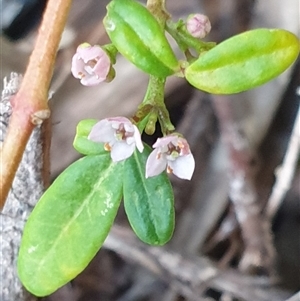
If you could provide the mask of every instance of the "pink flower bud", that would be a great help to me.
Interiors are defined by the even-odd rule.
[[[97,142],[104,143],[105,150],[110,151],[112,160],[115,162],[121,161],[131,156],[136,148],[141,152],[143,151],[144,147],[142,142],[140,133],[137,127],[128,119],[124,117],[113,117],[111,118],[107,118],[100,121],[94,125],[88,137],[92,141]]]
[[[195,15],[190,15],[187,20],[186,25],[187,30],[193,37],[198,38],[203,38],[210,32],[211,28],[211,24],[207,16],[200,14],[193,14]]]
[[[175,175],[180,178],[190,180],[193,174],[195,166],[195,162],[189,146],[185,138],[173,135],[170,135],[162,138],[159,138],[154,145],[153,144],[154,149],[149,156],[146,163],[146,178],[155,176],[167,169],[167,172]]]
[[[106,80],[110,70],[111,66],[110,58],[104,50],[99,46],[92,46],[88,43],[84,43],[79,45],[75,54],[72,59],[72,64],[71,71],[74,77],[80,79],[81,83],[86,86],[91,86],[96,85]]]

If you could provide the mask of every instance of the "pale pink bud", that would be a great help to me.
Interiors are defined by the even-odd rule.
[[[154,149],[149,156],[146,163],[146,178],[155,176],[161,173],[166,169],[168,173],[171,173],[175,175],[180,178],[190,180],[193,174],[195,166],[195,162],[189,146],[185,138],[173,135],[170,135],[162,138],[159,138],[154,145],[153,144]]]
[[[193,37],[202,39],[203,38],[210,32],[211,28],[211,24],[207,16],[200,14],[193,14],[195,15],[190,15],[187,20],[186,25],[187,30]]]
[[[100,121],[94,125],[88,137],[92,141],[97,142],[104,143],[105,150],[110,151],[112,160],[115,162],[121,161],[131,156],[136,148],[141,152],[143,151],[144,147],[142,142],[140,133],[137,127],[128,119],[124,117],[113,117],[111,118],[107,118]]]
[[[80,79],[81,83],[86,86],[91,86],[96,85],[106,80],[110,70],[111,66],[110,58],[106,52],[99,46],[92,46],[88,43],[84,43],[79,45],[75,54],[72,59],[72,64],[71,71],[74,77]]]

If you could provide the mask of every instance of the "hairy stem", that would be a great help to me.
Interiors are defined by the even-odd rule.
[[[0,200],[0,209],[4,207],[5,200],[12,184],[13,179],[20,162],[28,140],[35,126],[41,123],[51,115],[47,103],[49,87],[57,50],[66,21],[71,2],[71,0],[49,0],[39,31],[38,37],[19,91],[12,101],[12,106],[13,110],[6,138],[0,154],[1,164],[0,176],[1,180],[0,189],[1,193]]]

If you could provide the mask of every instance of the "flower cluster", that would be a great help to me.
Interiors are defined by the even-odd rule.
[[[180,178],[190,180],[193,174],[195,166],[195,162],[189,146],[185,139],[176,135],[169,135],[162,138],[159,138],[155,144],[153,145],[154,149],[147,159],[146,166],[146,178],[155,176],[161,173],[166,169],[168,173],[171,173]],[[105,150],[110,151],[112,160],[118,162],[129,158],[133,153],[136,147],[141,153],[144,148],[138,128],[128,119],[124,117],[113,117],[104,119],[95,124],[88,137],[91,141],[104,143]]]
[[[161,174],[165,169],[169,173],[176,175],[180,178],[190,180],[193,174],[195,166],[195,162],[189,146],[186,140],[178,135],[173,134],[158,139],[153,146],[154,149],[149,156],[146,163],[146,178],[152,177]],[[144,147],[139,130],[130,120],[124,117],[114,117],[103,119],[94,125],[88,137],[92,141],[99,143],[104,143],[104,150],[109,151],[113,162],[118,162],[129,158],[137,148],[139,152],[143,152]],[[72,59],[72,64],[71,71],[74,77],[78,78],[83,85],[90,86],[96,85],[102,82],[110,79],[111,71],[112,70],[110,57],[104,49],[97,45],[93,46],[87,43],[79,45],[75,54]],[[187,22],[187,26],[195,33],[200,28],[198,22],[203,23],[196,14],[193,19]]]
[[[106,80],[109,74],[111,67],[111,63],[110,58],[106,52],[98,45],[92,46],[88,43],[84,43],[79,45],[75,54],[72,59],[71,71],[74,77],[80,79],[81,83],[86,86],[93,86],[98,84]]]

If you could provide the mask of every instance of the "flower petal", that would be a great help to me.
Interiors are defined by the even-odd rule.
[[[168,161],[168,164],[171,169],[172,169],[173,174],[180,178],[184,179],[189,180],[191,179],[195,168],[195,162],[194,158],[192,154],[187,155],[183,156],[182,156],[173,161]]]
[[[171,141],[175,146],[177,144],[175,144],[178,139],[178,137],[177,136],[169,135],[170,136],[161,137],[163,138],[158,138],[156,142],[153,144],[153,148],[163,147],[168,145]]]
[[[106,54],[104,50],[99,46],[95,45],[96,46],[85,46],[88,44],[86,43],[83,44],[78,46],[77,51],[76,51],[83,60],[86,63],[91,60],[93,60],[102,56],[104,52]]]
[[[84,64],[83,60],[81,60],[77,52],[73,57],[72,60],[71,71],[74,77],[77,78],[81,79],[83,74],[84,76],[86,73],[84,69],[85,64]]]
[[[103,79],[104,78],[99,78],[95,75],[91,75],[87,73],[86,73],[84,77],[80,81],[82,85],[87,86],[94,86],[99,84],[105,80],[105,78]]]
[[[144,147],[143,143],[141,139],[141,135],[138,129],[135,125],[133,125],[134,129],[134,137],[136,146],[140,153],[144,152],[143,151]]]
[[[126,159],[132,155],[135,149],[135,144],[128,145],[126,142],[118,142],[113,145],[111,152],[111,157],[114,163],[115,162],[121,161]]]
[[[110,122],[106,119],[103,119],[94,125],[88,137],[88,139],[95,142],[108,143],[112,143],[116,140],[115,137],[115,131],[112,127]]]
[[[174,146],[179,146],[180,148],[180,156],[185,156],[190,154],[191,153],[189,145],[186,139],[181,137],[178,137],[177,143],[178,144]]]
[[[110,59],[106,53],[104,52],[102,56],[99,59],[93,69],[93,71],[97,77],[103,81],[105,80],[109,72],[111,65]]]
[[[146,178],[151,177],[158,175],[163,172],[166,168],[167,164],[167,162],[166,158],[164,154],[159,154],[159,149],[154,149],[150,154],[147,160],[146,165]]]
[[[131,123],[129,119],[125,117],[121,116],[116,116],[118,117],[111,117],[107,118],[108,121],[113,122],[112,125],[113,128],[117,129],[119,128],[119,124],[122,123]]]
[[[124,117],[110,117],[112,118],[107,118],[100,121],[94,125],[88,137],[91,141],[97,142],[108,143],[110,147],[112,161],[116,162],[121,161],[131,156],[134,151],[136,146],[141,153],[144,147],[142,142],[140,133],[137,127],[132,124],[130,120]]]

